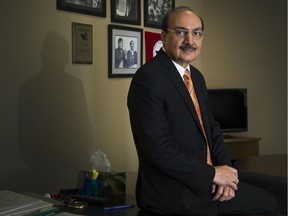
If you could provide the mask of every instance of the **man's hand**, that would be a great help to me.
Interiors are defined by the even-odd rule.
[[[218,186],[214,184],[212,186],[212,194],[214,194],[214,196],[212,200],[215,201],[217,200],[221,202],[230,200],[231,199],[235,197],[235,191],[231,188],[227,186]]]
[[[237,185],[239,182],[238,178],[238,174],[237,170],[233,168],[226,165],[222,166],[215,166],[215,176],[212,183],[218,186],[227,186],[233,189],[233,190],[237,190],[238,189]]]

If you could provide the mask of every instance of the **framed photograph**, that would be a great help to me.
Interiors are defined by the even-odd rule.
[[[141,25],[141,4],[140,0],[111,0],[110,5],[111,3],[111,22],[115,22],[128,24]]]
[[[57,2],[57,9],[62,10],[73,12],[80,13],[97,16],[104,17],[106,17],[106,0],[56,0]]]
[[[157,28],[161,29],[162,21],[162,20],[168,11],[175,8],[175,0],[145,0],[144,3],[144,26],[147,27]]]
[[[135,28],[113,25],[108,25],[108,78],[125,77],[132,77],[140,66],[142,65],[143,32],[143,30],[139,28]]]
[[[93,56],[92,41],[93,37],[92,34],[93,28],[92,30],[92,25],[77,23],[73,22],[72,25],[72,61],[73,63],[92,64],[93,62]]]

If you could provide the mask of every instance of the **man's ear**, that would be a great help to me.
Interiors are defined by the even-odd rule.
[[[166,43],[166,39],[167,33],[163,31],[161,33],[161,38],[163,45]]]

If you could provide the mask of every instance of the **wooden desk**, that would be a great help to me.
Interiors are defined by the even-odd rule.
[[[251,172],[265,174],[269,175],[287,177],[287,155],[285,154],[281,154],[277,155],[269,155],[255,156],[249,157],[242,159],[239,160],[234,163],[235,168]]]
[[[103,206],[95,205],[88,204],[88,208],[84,209],[68,209],[63,208],[63,210],[65,210],[68,212],[76,214],[90,215],[93,216],[93,215],[98,216],[160,216],[162,215],[158,214],[141,210],[135,205],[135,207],[133,208],[121,209],[117,210],[107,211],[108,212],[103,211]],[[273,214],[255,214],[251,213],[239,214],[235,213],[235,214],[231,213],[229,214],[216,214],[219,216],[226,216],[230,215],[241,216],[277,216]],[[129,203],[130,204],[136,204],[135,197],[133,196],[127,196],[129,197],[125,199],[127,200],[119,203],[117,203],[121,205]],[[172,216],[180,216],[178,215],[169,215]]]
[[[229,151],[230,156],[232,161],[234,161],[251,156],[255,156],[259,155],[259,142],[261,139],[262,138],[254,137],[227,137],[229,138],[224,138],[224,142],[226,145]]]

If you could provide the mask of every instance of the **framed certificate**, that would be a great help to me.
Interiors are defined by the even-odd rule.
[[[74,63],[91,64],[93,63],[93,59],[92,40],[93,40],[92,33],[92,25],[77,23],[73,22],[72,25],[72,62]]]

